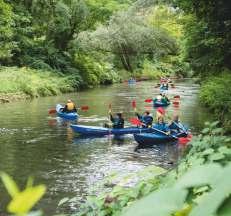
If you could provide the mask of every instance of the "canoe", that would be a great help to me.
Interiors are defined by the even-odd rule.
[[[167,91],[168,89],[168,87],[166,86],[161,86],[160,89],[160,91]]]
[[[153,99],[153,106],[156,107],[164,107],[170,105],[170,102],[167,102],[163,103],[165,102],[155,101]]]
[[[64,119],[69,120],[74,120],[78,119],[79,115],[78,116],[77,112],[65,113],[67,112],[61,112],[60,109],[64,107],[63,106],[59,104],[57,104],[56,107],[57,116]]]
[[[157,131],[154,132],[150,133],[146,133],[134,134],[134,138],[138,144],[145,146],[151,146],[156,144],[171,143],[169,142],[173,143],[177,141],[177,138],[182,137],[188,136],[184,133],[176,134],[171,134],[174,136],[169,136]]]
[[[75,132],[82,135],[93,136],[103,136],[112,134],[113,135],[118,135],[133,134],[138,133],[151,132],[152,129],[148,128],[129,127],[127,128],[120,129],[116,129],[101,127],[95,126],[77,125],[72,124],[70,126],[74,132]]]
[[[128,84],[131,85],[132,85],[136,84],[136,80],[128,80]]]

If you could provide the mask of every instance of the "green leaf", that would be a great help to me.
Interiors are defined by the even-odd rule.
[[[12,197],[16,196],[19,192],[19,188],[18,187],[12,178],[7,174],[3,172],[1,172],[1,178],[3,183],[11,197]]]
[[[178,188],[187,188],[201,186],[205,185],[212,184],[216,181],[216,179],[222,172],[222,170],[220,166],[216,164],[208,164],[210,165],[206,165],[195,167],[190,170],[177,181],[176,186]]]
[[[216,121],[211,123],[211,127],[216,127],[219,123],[219,121]]]
[[[231,172],[231,163],[230,165],[223,169],[222,170],[221,168],[222,172],[218,174],[219,173],[214,172],[215,175],[220,177],[217,180],[213,190],[205,195],[199,204],[195,207],[193,209],[189,215],[190,216],[204,216],[215,215],[217,211],[224,201],[230,196],[231,192],[230,182]]]
[[[204,128],[202,131],[203,134],[207,134],[210,130],[210,128]]]
[[[61,199],[58,204],[58,206],[60,206],[69,201],[69,199],[70,198],[66,197],[62,199]]]
[[[212,161],[217,161],[223,159],[225,157],[224,154],[217,152],[219,153],[215,153],[209,156],[209,159]]]
[[[167,189],[163,189],[154,192],[140,200],[134,203],[131,207],[124,211],[121,215],[124,216],[154,216],[152,215],[161,216],[168,216],[173,213],[183,208],[184,202],[187,195],[187,191],[185,190],[173,188],[169,188]]]
[[[231,214],[231,207],[230,209],[231,203],[231,195],[222,205],[218,210],[217,213],[218,216],[230,216]]]
[[[202,152],[202,155],[206,156],[204,155],[209,155],[213,153],[214,153],[214,149],[210,148],[208,149],[206,149],[206,150]]]
[[[215,134],[221,134],[223,132],[223,128],[216,128],[212,130],[212,133]]]
[[[220,153],[227,154],[231,154],[231,149],[226,146],[221,146],[223,147],[219,147],[218,150]]]
[[[15,195],[9,204],[8,203],[7,209],[10,213],[19,214],[24,214],[28,213],[31,209],[41,198],[44,194],[46,190],[46,187],[43,185],[39,185],[32,188],[27,188],[23,191]]]

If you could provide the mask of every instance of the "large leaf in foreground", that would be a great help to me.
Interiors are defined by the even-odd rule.
[[[154,216],[152,215],[161,216],[168,216],[178,210],[183,208],[184,202],[187,195],[187,191],[182,189],[168,188],[170,189],[164,189],[157,191],[154,192],[144,198],[143,199],[136,202],[129,208],[122,213],[122,216]]]
[[[222,167],[217,164],[210,164],[208,165],[198,166],[190,170],[184,175],[179,179],[176,185],[177,188],[187,188],[199,186],[208,185],[214,185],[215,183],[222,173],[223,172]]]
[[[231,180],[230,182],[231,176],[231,163],[230,165],[220,170],[222,171],[220,175],[218,176],[218,174],[216,173],[213,174],[217,176],[220,178],[218,178],[216,183],[213,187],[214,189],[203,197],[203,198],[196,207],[194,207],[192,211],[189,215],[190,216],[200,216],[211,215],[215,215],[220,206],[224,203],[224,201],[228,199],[231,194]]]

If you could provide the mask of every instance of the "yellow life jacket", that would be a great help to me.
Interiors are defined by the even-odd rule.
[[[66,104],[67,108],[68,111],[72,111],[75,107],[75,104],[73,102],[69,102]]]

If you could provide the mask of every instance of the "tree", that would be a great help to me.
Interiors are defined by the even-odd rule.
[[[1,46],[0,53],[0,64],[6,64],[6,63],[10,58],[12,55],[12,50],[16,45],[14,41],[12,41],[13,31],[14,22],[13,17],[14,15],[11,6],[3,1],[4,0],[0,0],[0,48]]]
[[[205,1],[193,0],[174,0],[175,5],[185,11],[184,12],[188,13],[190,17],[186,24],[186,37],[187,41],[186,46],[186,53],[187,51],[186,59],[190,61],[195,70],[201,75],[216,71],[223,67],[231,68],[231,39],[230,41],[231,35],[231,5],[229,1],[223,0],[209,0]]]
[[[137,65],[137,59],[141,60],[146,56],[150,56],[153,58],[157,58],[169,54],[173,54],[177,50],[176,45],[174,40],[170,37],[161,29],[154,28],[149,26],[143,16],[137,15],[127,12],[119,12],[112,16],[108,24],[97,28],[96,31],[90,32],[85,32],[81,33],[77,39],[76,43],[80,43],[83,49],[89,51],[93,50],[97,50],[105,52],[111,52],[118,58],[119,58],[125,70],[132,72],[133,70],[132,60],[136,61],[136,67]]]

